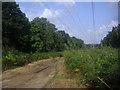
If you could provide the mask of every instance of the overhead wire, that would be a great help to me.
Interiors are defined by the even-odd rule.
[[[66,23],[62,21],[59,17],[55,17],[56,19],[57,20],[64,25],[65,25],[65,26],[69,31],[70,29],[73,34],[74,34],[72,29],[67,25],[66,24]],[[47,2],[42,2],[46,8],[47,7],[49,10],[50,8],[48,4],[45,3]]]
[[[93,44],[95,44],[95,18],[94,13],[95,15],[94,11],[95,7],[93,1],[92,3],[92,10],[93,24],[93,28],[94,32],[93,39],[94,37]],[[79,30],[81,28],[79,26],[74,19],[67,7],[65,7],[65,8],[67,12],[71,17],[73,22],[72,22],[75,26],[75,28]],[[67,25],[66,24],[66,23],[62,21],[59,17],[55,17],[59,22],[66,26],[67,29],[72,31],[73,33],[73,30]],[[44,3],[43,2],[44,6],[45,6],[49,9],[51,8],[46,4]],[[79,20],[80,22],[81,20],[78,13],[76,14]],[[81,26],[85,28],[83,25]],[[74,33],[76,31],[75,29]],[[74,10],[76,10],[75,8]],[[78,33],[78,32],[77,31],[77,33]]]
[[[76,30],[80,30],[80,27],[70,12],[70,11],[65,5],[64,7],[66,10],[69,16],[70,15],[71,16],[73,23],[75,26]]]
[[[77,11],[77,8],[73,7],[72,7],[75,11],[78,18],[80,25],[85,29],[83,30],[87,30],[83,23],[82,22],[81,17],[80,19],[80,15]]]
[[[78,22],[78,25],[80,25],[79,28],[81,25],[82,29],[78,31],[80,34],[78,35],[83,35],[85,29],[86,31],[87,29],[82,22],[81,17],[80,19],[80,14],[78,13],[77,6],[78,6],[80,5],[76,5],[76,8],[74,7],[71,8],[75,11],[76,14],[74,15],[76,15],[78,19],[77,18]],[[80,38],[82,38],[81,36]],[[79,32],[79,31],[80,31],[81,32]]]

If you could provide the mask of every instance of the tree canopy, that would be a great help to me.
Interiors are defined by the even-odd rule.
[[[116,47],[114,48],[120,47],[120,24],[117,26],[112,28],[112,31],[111,31],[106,35],[107,36],[102,39],[104,40],[101,40],[101,44],[104,46],[109,46]]]
[[[11,48],[12,47],[20,51],[25,52],[41,52],[58,51],[62,51],[66,49],[75,48],[79,48],[83,47],[84,42],[80,39],[78,39],[75,37],[71,37],[63,30],[58,30],[54,24],[47,20],[47,18],[41,17],[42,18],[38,17],[34,18],[33,20],[29,22],[28,18],[25,15],[20,9],[18,4],[15,3],[17,2],[3,2],[2,5],[2,12],[3,16],[2,18],[3,28],[2,32],[3,36],[3,46],[4,48],[9,47]]]
[[[2,39],[3,43],[2,41],[4,47],[13,47],[21,51],[28,51],[29,47],[29,42],[30,26],[29,22],[24,13],[22,13],[19,7],[19,5],[14,2],[6,2],[2,3],[2,28],[3,28],[2,32],[3,40]]]

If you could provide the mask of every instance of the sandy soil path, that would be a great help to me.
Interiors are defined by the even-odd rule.
[[[22,67],[17,68],[10,70],[4,71],[2,75],[3,80],[2,83],[2,87],[5,88],[43,88],[53,79],[57,72],[56,68],[57,64],[60,60],[60,58],[57,58],[53,59],[49,59],[41,60],[34,62]]]
[[[78,85],[78,83],[81,79],[80,78],[75,76],[72,74],[71,75],[71,71],[68,71],[70,70],[66,68],[64,64],[64,58],[62,58],[58,61],[60,62],[58,63],[56,68],[57,70],[57,74],[56,74],[54,79],[50,80],[52,81],[44,88],[68,88],[66,89],[75,88],[73,89],[77,88],[75,89],[79,88],[80,90],[85,89],[83,90],[88,90],[89,86],[88,84],[84,85],[86,84],[82,84]]]

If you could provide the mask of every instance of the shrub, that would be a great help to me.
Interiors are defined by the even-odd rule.
[[[113,80],[115,81],[120,74],[119,63],[120,65],[118,57],[117,49],[109,48],[105,48],[103,49],[84,49],[76,50],[66,51],[64,52],[65,62],[64,62],[66,67],[70,69],[71,70],[77,69],[76,68],[80,70],[78,73],[80,75],[86,80],[85,82],[92,84],[92,85],[102,87],[106,85],[102,84],[101,83],[98,79],[99,78],[100,78],[104,81],[108,83],[111,83],[108,81]]]
[[[58,57],[63,54],[60,52],[50,52],[42,53],[38,52],[34,53],[23,53],[18,51],[14,49],[3,49],[2,60],[2,65],[3,71],[10,68],[14,68],[18,66],[22,66],[31,62],[38,60],[51,58]]]

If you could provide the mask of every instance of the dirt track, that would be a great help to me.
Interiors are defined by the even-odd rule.
[[[8,70],[4,72],[3,72],[2,76],[3,80],[2,85],[3,88],[44,88],[53,78],[56,74],[57,73],[56,66],[57,64],[60,60],[60,58],[57,58],[53,59],[49,59],[37,61],[29,64],[23,67],[15,68],[17,69]]]

